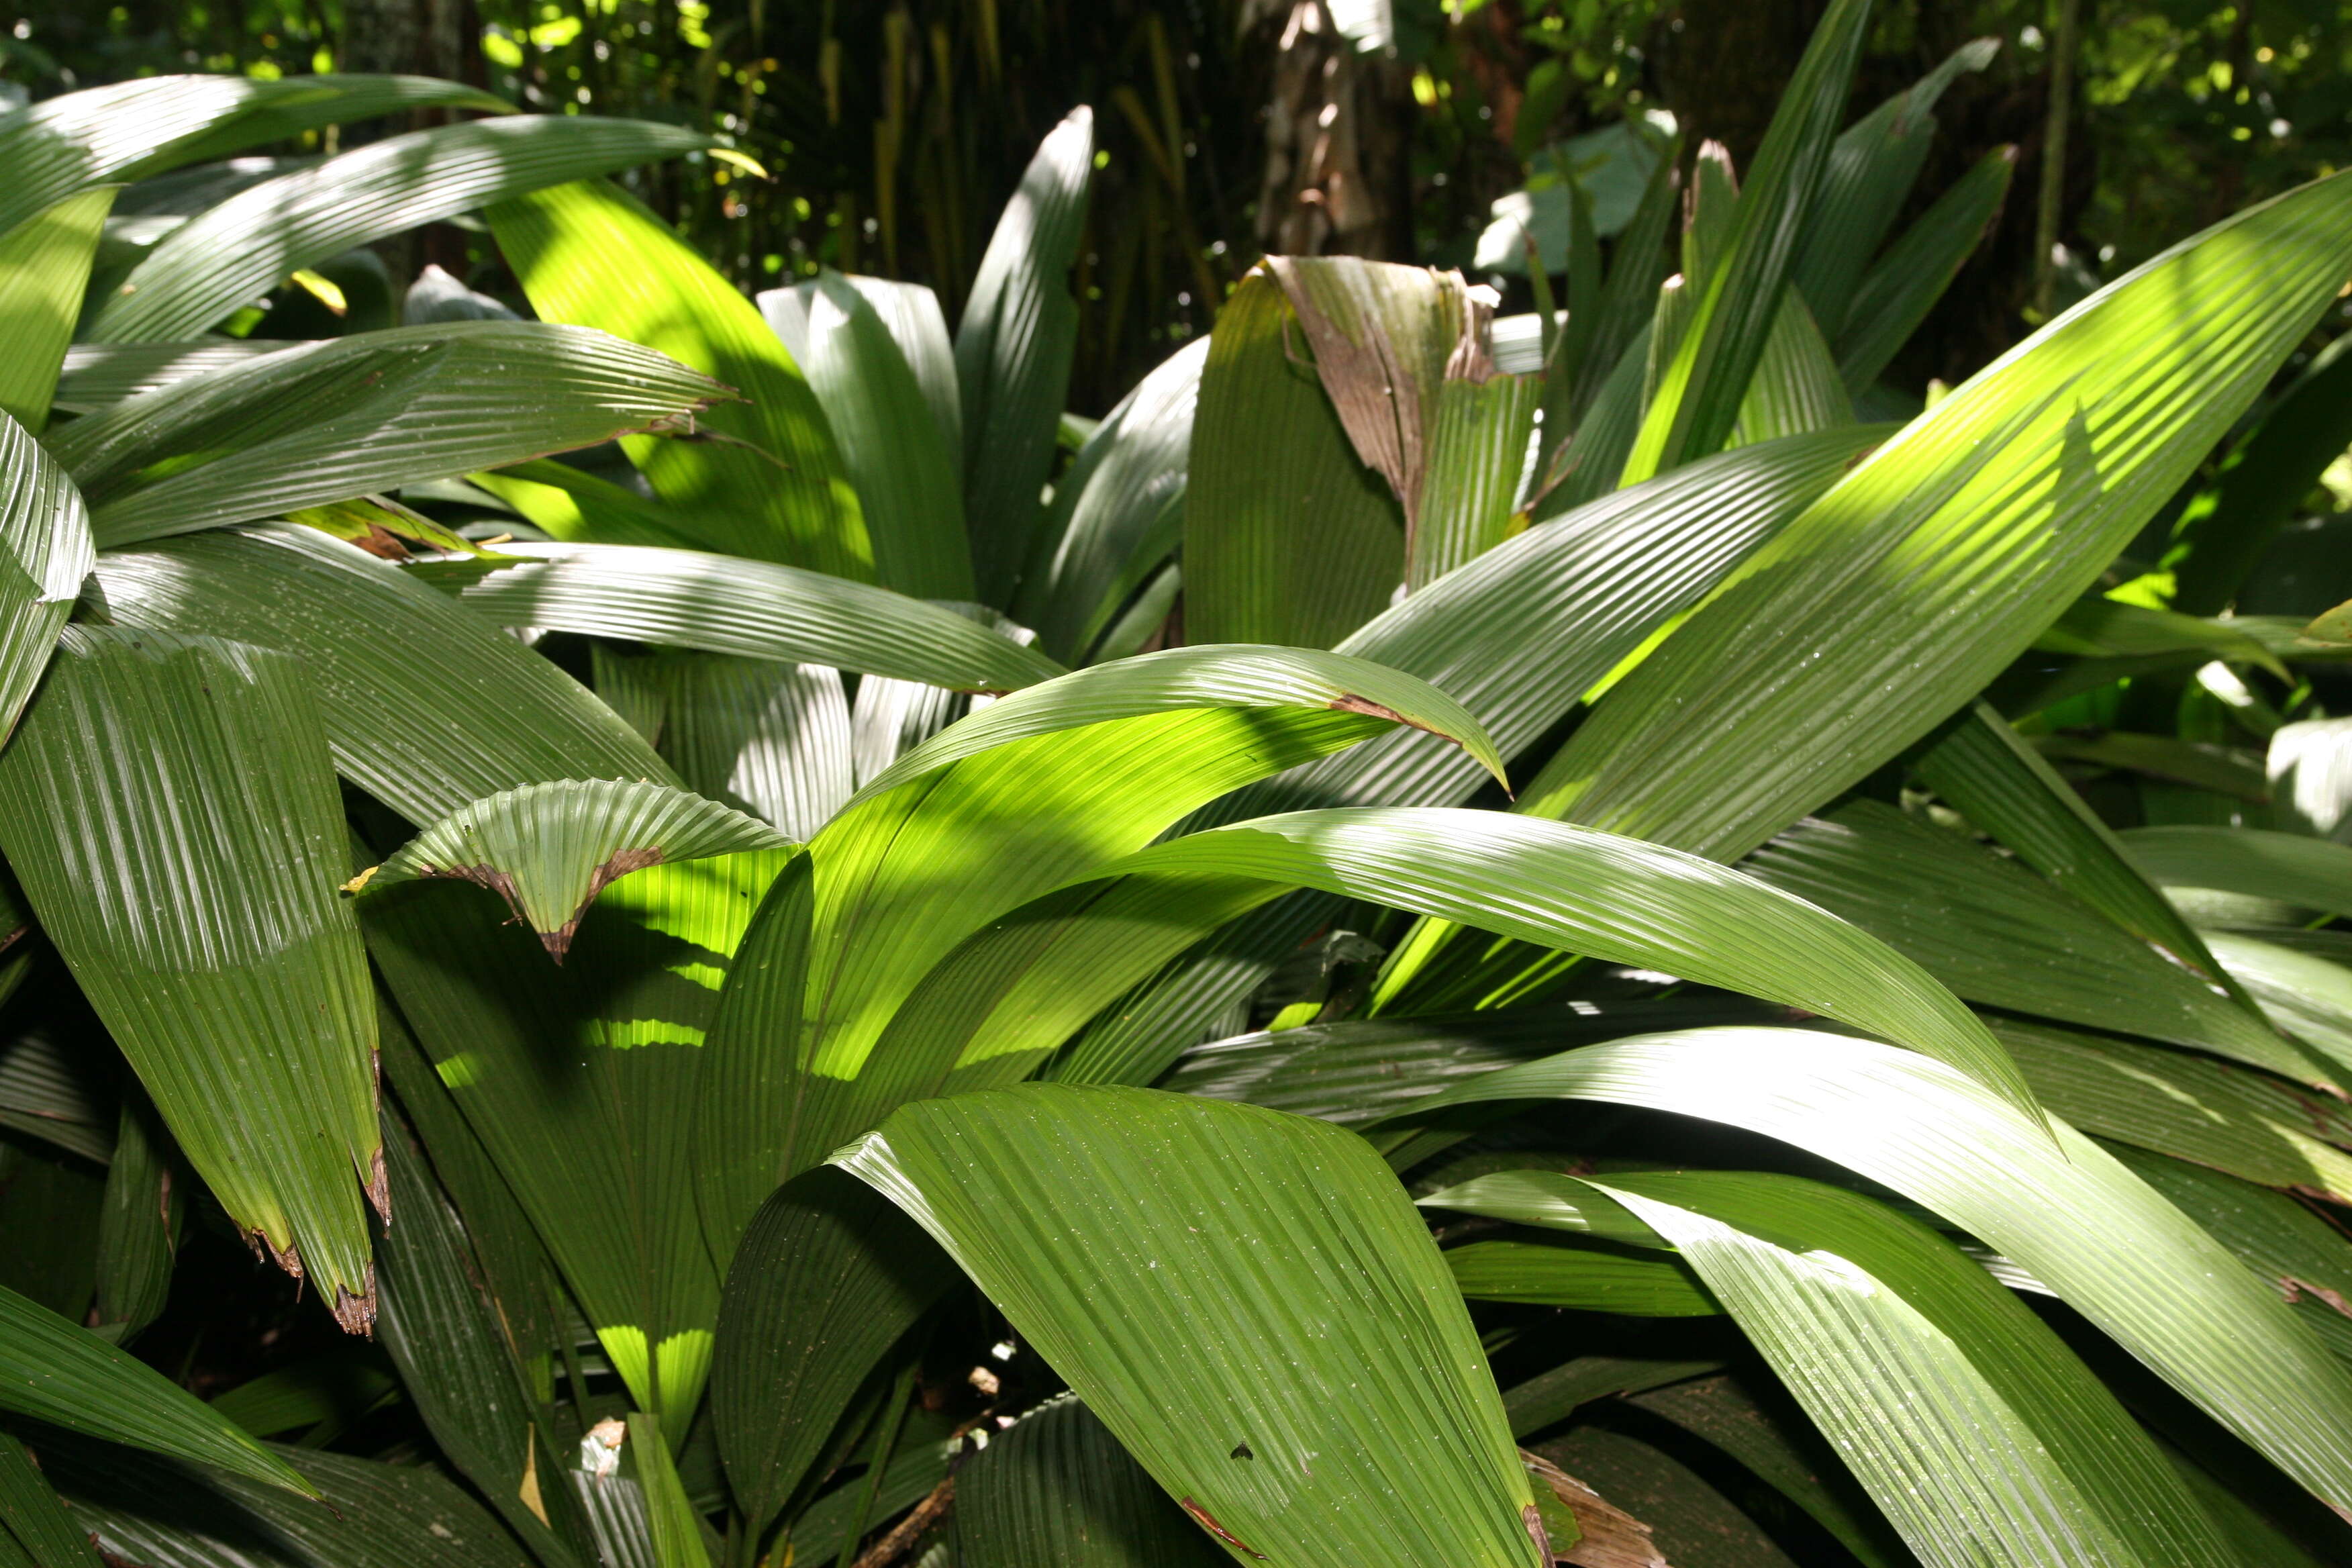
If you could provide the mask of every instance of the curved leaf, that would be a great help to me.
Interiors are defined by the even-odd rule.
[[[908,1105],[835,1162],[890,1197],[940,1240],[1151,1476],[1233,1550],[1301,1567],[1393,1560],[1526,1568],[1536,1556],[1527,1521],[1535,1507],[1473,1329],[1444,1265],[1394,1179],[1359,1139],[1339,1130],[1265,1110],[1134,1089],[1041,1085]]]
[[[626,656],[600,642],[592,652],[599,694],[651,739],[695,792],[763,818],[796,843],[813,836],[852,794],[852,721],[838,672],[830,667],[753,659],[689,651]]]
[[[1066,1396],[1045,1403],[994,1437],[958,1475],[957,1536],[961,1560],[976,1568],[1205,1568],[1233,1561],[1126,1452],[1081,1401]]]
[[[431,822],[483,795],[551,779],[588,776],[668,779],[660,758],[609,710],[555,666],[384,562],[312,529],[278,525],[209,531],[103,553],[97,562],[97,585],[118,625],[179,635],[215,635],[294,655],[319,707],[337,770],[412,822]]]
[[[43,671],[94,560],[89,523],[79,493],[22,424],[0,411],[0,738],[11,732]]]
[[[741,394],[747,402],[713,410],[698,422],[704,439],[682,443],[632,437],[623,445],[660,497],[694,530],[690,542],[732,554],[794,565],[859,581],[875,581],[876,562],[857,501],[815,397],[793,358],[749,300],[659,217],[610,183],[601,179],[541,189],[487,209],[499,247],[541,320],[595,325],[707,374]]]
[[[473,321],[362,333],[288,349],[170,384],[79,419],[50,436],[49,449],[82,489],[102,547],[261,518],[563,450],[684,420],[726,390],[666,358],[593,331],[534,324]]]
[[[499,893],[519,919],[537,932],[551,956],[560,964],[590,903],[614,880],[652,866],[759,850],[793,847],[785,836],[754,818],[683,789],[644,781],[566,780],[530,785],[477,800],[427,827],[385,862],[352,881],[348,891],[433,877],[469,880]]]
[[[0,236],[0,341],[9,344],[9,361],[0,368],[0,410],[37,434],[46,426],[61,364],[80,310],[84,290],[116,187],[102,187],[63,199]]]
[[[163,385],[301,345],[287,340],[224,339],[162,344],[74,344],[66,350],[52,404],[54,409],[86,415]]]
[[[2352,847],[2297,835],[2263,829],[2180,826],[2129,829],[2121,835],[2126,851],[2143,872],[2160,886],[2217,889],[2352,916]]]
[[[1723,1310],[1685,1265],[1655,1253],[1537,1241],[1477,1240],[1444,1254],[1457,1287],[1466,1298],[1643,1317],[1717,1316]]]
[[[374,1082],[375,1016],[365,959],[351,913],[332,894],[347,853],[341,807],[320,725],[292,659],[243,644],[72,626],[39,696],[0,762],[0,842],[49,937],[145,1085],[188,1158],[243,1234],[266,1244],[287,1269],[307,1277],[349,1331],[363,1331],[374,1308],[362,1191],[385,1206]]]
[[[1060,666],[950,610],[845,578],[740,557],[646,547],[578,544],[504,546],[509,554],[530,557],[530,564],[449,563],[410,568],[432,582],[456,585],[464,602],[502,625],[529,626],[797,663],[813,663],[966,690],[1004,691],[1061,675]]]
[[[319,1489],[235,1425],[176,1384],[115,1347],[11,1290],[0,1287],[0,1407],[106,1440],[209,1465],[313,1498]]]
[[[1450,1089],[1423,1106],[1496,1099],[1572,1098],[1644,1106],[1747,1128],[1827,1157],[1934,1210],[2024,1267],[2092,1321],[2304,1485],[2341,1510],[2352,1504],[2352,1369],[2335,1360],[2294,1317],[2278,1294],[2238,1267],[2229,1253],[2089,1140],[2048,1118],[2030,1121],[1945,1064],[1878,1043],[1801,1030],[1728,1027],[1649,1036],[1584,1047]]]
[[[152,248],[99,310],[86,335],[107,343],[193,339],[290,274],[351,247],[497,202],[533,187],[591,177],[708,146],[709,138],[682,127],[589,115],[506,115],[395,134],[247,188],[178,226]]]

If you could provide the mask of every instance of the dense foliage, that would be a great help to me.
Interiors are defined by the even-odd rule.
[[[483,89],[420,76],[159,74],[0,114],[0,1562],[46,1568],[716,1568],[984,1564],[2322,1564],[2352,1554],[2352,584],[2315,500],[2342,486],[2352,360],[2326,332],[2352,273],[2352,174],[2304,183],[2165,248],[1930,400],[1893,371],[2000,216],[2018,163],[2002,144],[1937,177],[1938,108],[2000,55],[1966,41],[1881,99],[1856,89],[1873,7],[1832,0],[1752,154],[1628,121],[1526,211],[1518,312],[1456,273],[1336,255],[1266,258],[1098,421],[1072,413],[1104,121],[1081,105],[1042,132],[955,290],[825,266],[750,296],[654,208],[651,168],[742,151],[670,120],[521,113]],[[427,225],[470,236],[498,291],[383,259]],[[331,127],[430,121],[328,153]]]

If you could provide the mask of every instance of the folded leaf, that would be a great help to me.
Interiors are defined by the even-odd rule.
[[[346,856],[341,809],[323,735],[294,660],[245,645],[161,634],[68,627],[39,700],[0,761],[0,842],[49,937],[153,1099],[185,1154],[240,1230],[311,1283],[349,1331],[363,1331],[374,1308],[362,1186],[381,1212],[385,1203],[375,1106],[375,1018],[365,959],[351,913],[332,894]]]
[[[2013,144],[1994,148],[1935,200],[1862,277],[1843,325],[1832,340],[1839,370],[1849,391],[1858,396],[1873,385],[1937,302],[1999,219],[2015,169],[2019,152]]]
[[[246,189],[182,225],[157,244],[100,309],[88,331],[92,341],[115,342],[192,340],[287,276],[351,247],[498,202],[539,186],[589,178],[705,147],[709,138],[683,127],[595,116],[504,115],[485,120],[434,126],[373,142]]]
[[[593,653],[598,693],[656,746],[695,792],[761,818],[796,843],[813,837],[853,793],[852,719],[837,670],[823,665],[792,664],[698,652],[660,652],[631,658],[599,643]]]
[[[1278,1113],[1135,1089],[1031,1086],[906,1106],[836,1162],[894,1200],[943,1245],[1152,1477],[1202,1526],[1237,1553],[1302,1565],[1407,1561],[1527,1568],[1536,1554],[1528,1522],[1536,1509],[1467,1315],[1427,1234],[1385,1167],[1353,1134]]]
[[[180,343],[78,344],[67,348],[52,404],[53,409],[79,414],[91,413],[130,397],[187,378],[300,345],[286,340],[221,339]]]
[[[533,323],[472,321],[365,333],[296,347],[176,383],[74,421],[50,437],[49,449],[84,491],[100,544],[109,546],[266,517],[592,444],[625,431],[679,426],[726,389],[673,362],[597,331]]]
[[[1078,1399],[1066,1396],[1045,1403],[992,1438],[957,1478],[958,1548],[972,1568],[1205,1568],[1233,1561],[1129,1455]]]
[[[44,669],[94,558],[88,519],[81,498],[60,468],[16,419],[0,412],[0,738],[12,731]]]
[[[426,828],[381,866],[353,880],[350,891],[433,877],[469,880],[500,894],[517,917],[537,932],[551,956],[561,963],[589,905],[614,880],[653,866],[758,850],[791,848],[792,841],[762,822],[686,790],[640,780],[565,780],[527,786],[477,800]]]

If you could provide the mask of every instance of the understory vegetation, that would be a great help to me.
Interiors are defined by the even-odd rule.
[[[1832,0],[1752,160],[1639,120],[1518,255],[1531,312],[1452,272],[1339,256],[1269,256],[1099,421],[1070,412],[1097,121],[1075,105],[1032,155],[961,294],[826,268],[749,297],[645,202],[648,167],[741,153],[673,123],[522,112],[478,87],[410,75],[152,76],[0,112],[0,1568],[1105,1568],[1237,1561],[1288,1568],[2325,1564],[2352,1550],[2352,616],[2334,510],[2352,436],[2352,174],[2253,204],[2094,291],[1953,387],[1890,385],[1889,371],[2013,196],[2014,147],[1923,191],[1940,96],[1995,56],[1980,39],[1882,102],[1853,90],[1871,5]],[[495,249],[503,295],[368,249],[438,224]],[[265,156],[308,132],[429,111],[442,121],[313,159]]]

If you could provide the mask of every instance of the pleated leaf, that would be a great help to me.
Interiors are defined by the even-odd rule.
[[[0,1433],[0,1535],[17,1550],[12,1559],[31,1568],[102,1568],[89,1537],[77,1527],[20,1440],[13,1435]]]
[[[67,348],[52,403],[53,409],[79,414],[91,413],[134,395],[193,376],[299,345],[286,340],[222,339],[179,343],[142,344],[76,344]]]
[[[809,380],[858,497],[874,554],[876,582],[913,597],[969,601],[976,597],[963,513],[961,451],[952,448],[931,413],[917,377],[879,311],[852,280],[828,268],[814,280],[759,295],[760,309]]]
[[[569,777],[668,778],[664,763],[624,722],[555,666],[390,563],[310,528],[269,525],[209,531],[106,552],[98,561],[97,584],[118,625],[175,635],[216,635],[293,655],[317,703],[337,771],[414,823],[432,822],[471,801],[520,785]]]
[[[2120,835],[2127,853],[2145,874],[2162,887],[2213,889],[2352,916],[2352,847],[2303,836],[2263,829],[2177,826],[2130,829]]]
[[[468,880],[498,893],[561,963],[589,905],[614,880],[654,866],[792,846],[792,840],[762,822],[686,790],[642,780],[567,780],[530,785],[479,799],[428,826],[380,867],[354,880],[353,892],[430,877]]]
[[[2022,1110],[2034,1105],[2031,1091],[1986,1027],[1922,968],[1865,932],[1767,884],[1676,850],[1498,813],[1424,807],[1302,813],[1255,820],[1163,843],[1096,871],[1100,875],[1205,873],[1315,887],[1620,963],[1637,964],[1786,1004],[1885,1035],[1976,1079],[1989,1092]]]
[[[625,431],[679,426],[727,389],[659,355],[594,331],[532,323],[470,321],[370,332],[287,349],[123,401],[52,434],[49,449],[82,489],[99,543],[109,546],[266,517],[593,444]]]
[[[469,475],[466,481],[491,494],[552,539],[569,542],[687,548],[693,544],[691,521],[663,503],[556,459],[536,459],[495,471]]]
[[[10,732],[40,677],[94,559],[89,521],[81,498],[59,467],[16,418],[0,412],[0,737]]]
[[[2296,1320],[2280,1294],[2236,1265],[2232,1256],[2092,1142],[2053,1120],[2028,1121],[1946,1065],[1875,1042],[1790,1029],[1726,1027],[1640,1037],[1581,1048],[1444,1091],[1424,1105],[1558,1097],[1643,1106],[1748,1128],[1832,1160],[1932,1209],[2017,1262],[2151,1368],[2324,1500],[2341,1510],[2352,1504],[2352,1375]]]
[[[0,1407],[105,1440],[196,1461],[305,1495],[317,1496],[317,1489],[239,1428],[171,1381],[98,1337],[10,1290],[0,1289]]]
[[[37,434],[46,425],[61,366],[81,308],[83,293],[116,187],[102,187],[62,200],[0,236],[0,342],[8,344],[8,360],[0,369],[0,410]]]
[[[98,311],[87,335],[104,343],[192,340],[289,275],[356,246],[493,204],[535,187],[590,178],[708,146],[710,139],[683,127],[590,115],[504,115],[480,121],[435,126],[377,141],[247,188],[185,222],[153,247]]]
[[[1657,1253],[1533,1240],[1477,1240],[1444,1254],[1458,1288],[1466,1298],[1639,1317],[1696,1317],[1719,1315],[1723,1310],[1685,1265]]]
[[[0,114],[0,163],[12,173],[11,185],[0,197],[0,233],[92,183],[137,180],[184,163],[207,162],[339,121],[358,121],[411,109],[439,107],[508,111],[511,104],[465,84],[412,76],[324,74],[268,80],[236,75],[164,75],[134,79],[57,96]]]
[[[772,823],[794,843],[807,840],[846,801],[854,789],[851,715],[838,671],[831,668],[697,652],[661,652],[629,658],[600,643],[593,652],[598,693],[654,743],[691,790]]]
[[[99,1233],[94,1324],[119,1343],[125,1342],[160,1315],[166,1305],[186,1200],[173,1192],[174,1161],[164,1129],[144,1094],[125,1093],[108,1166]]]
[[[779,1187],[754,1216],[729,1268],[718,1326],[711,1377],[711,1414],[730,1485],[756,1538],[799,1489],[820,1479],[810,1472],[885,1354],[959,1279],[936,1246],[887,1200],[829,1167],[820,1166]]]
[[[1353,1134],[1277,1113],[1134,1089],[1034,1086],[907,1106],[836,1162],[897,1202],[943,1245],[1160,1485],[1236,1556],[1306,1565],[1403,1560],[1525,1567],[1537,1557],[1528,1525],[1536,1508],[1474,1332],[1446,1269],[1393,1177]]]
[[[2268,1026],[2082,902],[1999,856],[1877,802],[1857,801],[1787,830],[1741,863],[1743,869],[1870,931],[1916,960],[1963,998],[1980,1004],[2200,1048],[2309,1082],[2326,1082],[2328,1073]]]
[[[693,367],[740,393],[746,402],[710,410],[697,421],[707,439],[682,443],[632,437],[623,447],[659,496],[695,529],[691,542],[707,548],[864,581],[874,581],[875,561],[856,494],[814,394],[797,364],[751,302],[656,216],[610,183],[597,180],[544,188],[491,206],[486,213],[500,249],[541,320],[593,325]]]
[[[2352,971],[2344,962],[2352,955],[2341,942],[2341,932],[2278,931],[2257,935],[2215,931],[2207,940],[2233,982],[2249,994],[2273,1023],[2344,1070],[2352,1070]]]
[[[1858,1194],[1791,1177],[1735,1173],[1651,1173],[1596,1177],[1590,1183],[1658,1231],[1713,1290],[1924,1563],[1938,1564],[2084,1563],[2158,1565],[2230,1562],[2220,1537],[2152,1442],[2099,1381],[2031,1310],[1951,1244],[1922,1225]]]
[[[1071,111],[1043,141],[1000,218],[983,254],[957,329],[954,349],[962,437],[963,491],[973,571],[982,601],[999,607],[1010,603],[1042,515],[1041,495],[1050,468],[1077,338],[1078,305],[1068,286],[1085,225],[1095,142],[1092,110],[1082,106]]]
[[[1927,317],[1999,219],[2016,167],[2018,150],[2006,144],[1984,155],[1912,223],[1860,279],[1853,302],[1833,341],[1839,371],[1848,390],[1857,395],[1872,385]]]
[[[1128,1454],[1082,1402],[1067,1395],[1043,1405],[995,1436],[959,1474],[956,1514],[959,1552],[971,1568],[1208,1568],[1232,1560]]]
[[[1005,691],[1062,674],[1060,666],[950,610],[824,573],[701,552],[608,545],[504,546],[532,560],[530,564],[450,563],[411,567],[425,580],[457,588],[464,603],[500,625],[534,626],[767,659],[819,664],[965,690]]]
[[[69,627],[41,695],[0,762],[0,844],[56,947],[150,1092],[182,1149],[240,1230],[310,1281],[350,1331],[363,1331],[374,1306],[362,1187],[384,1206],[374,1082],[375,1017],[364,956],[350,910],[332,893],[345,859],[343,817],[323,736],[298,666],[286,658],[234,642]]]
[[[1196,642],[1267,642],[1331,647],[1385,607],[1404,573],[1404,514],[1384,480],[1362,463],[1313,365],[1298,363],[1297,318],[1276,279],[1261,268],[1247,275],[1221,307],[1202,374],[1183,506],[1186,637]]]
[[[2345,237],[2352,231],[2352,182],[2339,177],[2304,187],[2231,218],[2149,263],[2068,312],[1909,425],[1763,549],[1599,706],[1528,791],[1523,807],[1725,858],[1735,858],[1873,769],[1938,722],[2019,653],[2095,577],[2240,413],[2343,284]]]

